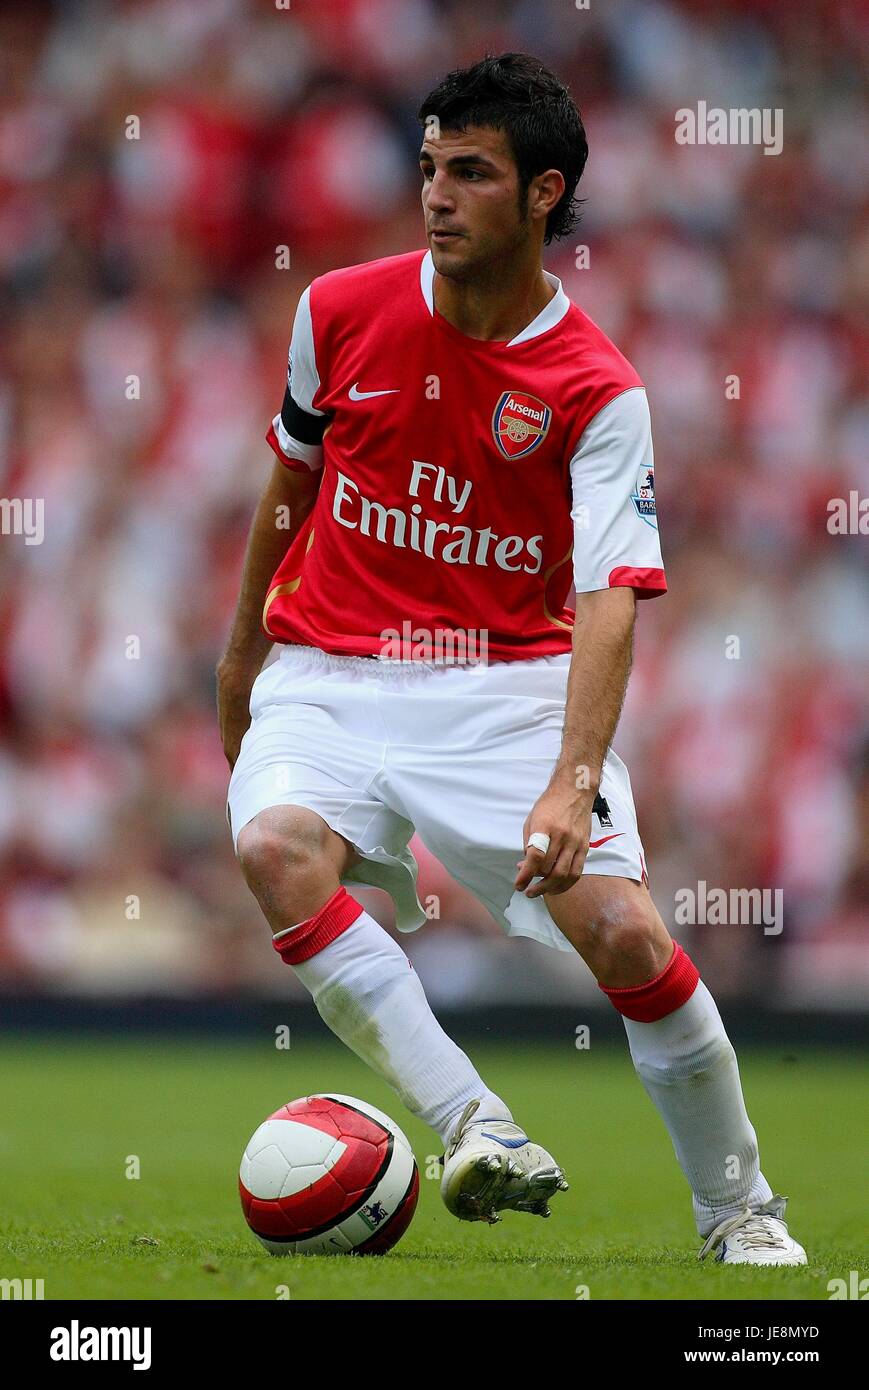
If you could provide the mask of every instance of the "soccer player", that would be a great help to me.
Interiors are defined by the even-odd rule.
[[[231,768],[227,812],[241,869],[272,930],[275,950],[298,975],[331,1030],[392,1085],[408,1108],[438,1132],[445,1145],[442,1196],[457,1218],[494,1222],[505,1209],[549,1215],[548,1200],[567,1184],[555,1159],[532,1140],[437,1022],[406,954],[343,887],[356,881],[389,890],[400,932],[423,925],[409,840],[415,830],[453,876],[472,891],[507,932],[580,954],[624,1022],[634,1066],[666,1126],[691,1191],[703,1255],[742,1265],[806,1263],[783,1220],[785,1204],[763,1177],[735,1057],[714,1001],[689,957],[671,938],[650,897],[627,770],[611,748],[630,668],[636,602],[666,592],[657,528],[649,412],[642,383],[630,364],[542,267],[542,247],[575,227],[575,192],[588,152],[580,115],[564,87],[536,58],[510,53],[448,75],[422,104],[422,201],[428,249],[331,272],[314,280],[300,299],[292,332],[287,390],[267,437],[278,458],[252,523],[236,619],[217,673],[222,739]],[[279,659],[261,669],[274,642]],[[565,604],[575,586],[575,616]]]

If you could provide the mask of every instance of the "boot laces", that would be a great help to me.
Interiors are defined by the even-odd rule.
[[[727,1236],[738,1231],[743,1245],[750,1249],[784,1249],[785,1242],[779,1225],[772,1223],[781,1221],[781,1217],[774,1216],[772,1212],[761,1210],[753,1213],[747,1204],[740,1213],[725,1220],[711,1232],[699,1253],[698,1259],[703,1259],[709,1253],[717,1248]],[[773,1197],[772,1202],[782,1201]]]
[[[763,1249],[783,1248],[784,1243],[781,1231],[777,1226],[773,1224],[774,1218],[768,1215],[754,1214],[740,1227],[740,1235],[744,1244],[750,1248]]]
[[[465,1107],[453,1131],[448,1144],[446,1157],[448,1158],[452,1156],[459,1144],[467,1126],[478,1109],[481,1102],[479,1098],[469,1102]]]

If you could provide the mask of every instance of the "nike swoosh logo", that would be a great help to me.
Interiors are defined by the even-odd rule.
[[[351,400],[358,401],[387,394],[399,393],[400,388],[395,388],[388,390],[380,390],[363,392],[359,390],[359,383],[357,382],[349,389],[349,396]]]
[[[519,1138],[508,1139],[482,1130],[481,1137],[486,1137],[491,1139],[505,1148],[514,1149],[522,1146],[529,1142],[526,1136]]]
[[[596,848],[615,838],[617,838],[625,832],[617,832],[602,838],[597,841],[589,841],[589,848]]]

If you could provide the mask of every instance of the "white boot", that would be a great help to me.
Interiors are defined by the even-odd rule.
[[[557,1191],[566,1191],[568,1186],[561,1169],[546,1150],[532,1143],[519,1125],[500,1119],[472,1120],[481,1102],[473,1099],[465,1108],[451,1136],[444,1159],[444,1172],[441,1184],[441,1195],[449,1211],[461,1220],[484,1221],[493,1224],[501,1219],[497,1213],[503,1209],[525,1211],[545,1217],[551,1215],[547,1200]]]
[[[710,1234],[697,1257],[703,1259],[714,1250],[716,1262],[757,1265],[805,1265],[807,1261],[806,1252],[789,1234],[784,1220],[787,1198],[776,1194],[753,1212],[747,1205],[744,1211],[721,1222]]]

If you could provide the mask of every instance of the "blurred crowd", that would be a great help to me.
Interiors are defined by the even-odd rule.
[[[263,435],[282,398],[289,332],[298,295],[317,273],[422,246],[416,105],[445,71],[510,48],[538,54],[572,87],[589,135],[582,223],[568,243],[548,248],[547,266],[635,364],[650,391],[658,466],[658,500],[670,595],[641,606],[634,672],[616,746],[630,767],[655,899],[669,924],[680,887],[781,887],[785,914],[781,936],[740,925],[676,929],[721,995],[829,1008],[865,1005],[869,978],[869,732],[866,720],[869,613],[865,536],[830,531],[829,501],[869,496],[866,314],[869,303],[867,28],[849,0],[592,0],[586,9],[564,0],[104,0],[22,3],[0,9],[0,495],[44,500],[44,539],[35,545],[11,527],[0,538],[0,978],[6,990],[184,994],[245,989],[290,994],[298,987],[268,948],[267,929],[235,863],[224,811],[228,777],[214,711],[214,672],[235,608],[248,523],[272,462]],[[436,1001],[591,997],[582,963],[503,938],[485,913],[417,844],[424,893],[440,896],[440,918],[404,942]],[[784,147],[677,145],[674,112],[703,100],[710,106],[782,109]],[[365,901],[390,925],[389,901],[372,891]]]

